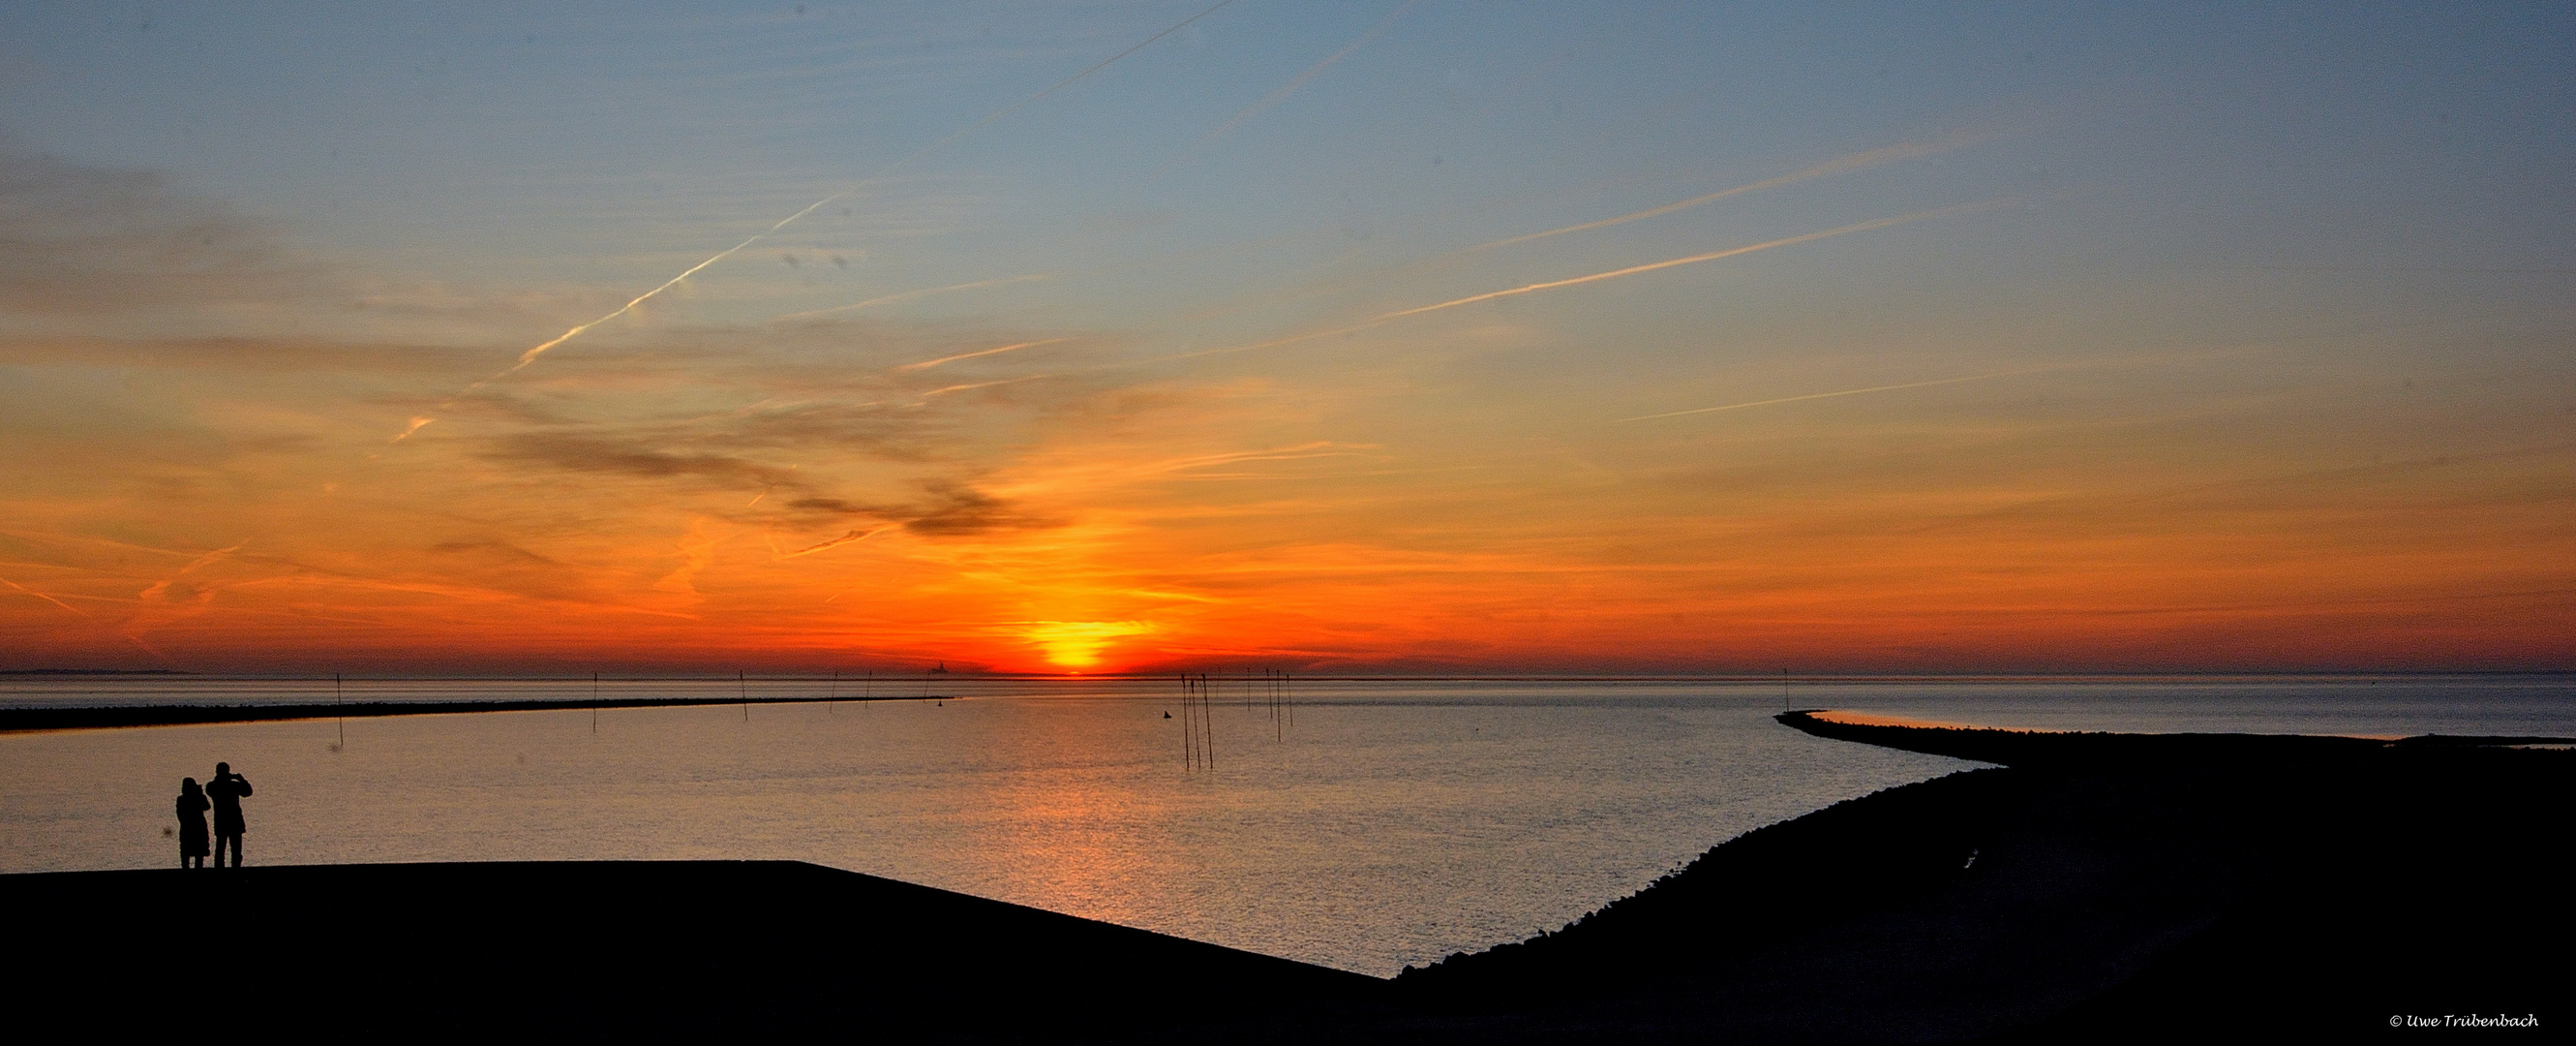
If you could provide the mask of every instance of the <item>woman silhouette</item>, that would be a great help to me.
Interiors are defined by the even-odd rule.
[[[182,789],[176,801],[176,810],[179,823],[180,864],[182,868],[202,868],[209,851],[209,833],[206,814],[211,804],[194,778],[183,778]]]

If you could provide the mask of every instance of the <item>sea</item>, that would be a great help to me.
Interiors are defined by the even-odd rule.
[[[180,676],[0,676],[0,706],[827,696],[826,703],[535,711],[0,734],[0,873],[172,866],[173,801],[183,776],[205,780],[222,760],[253,783],[246,850],[252,864],[538,860],[786,859],[812,862],[1374,975],[1532,936],[1641,889],[1730,837],[1871,792],[1971,768],[1975,763],[1812,738],[1772,720],[1784,707],[1841,709],[1940,722],[2033,729],[2403,736],[2430,733],[2576,737],[2576,677],[2552,675],[2168,678],[1792,679],[1306,679],[1259,674],[1213,678],[1188,700],[1178,679],[1006,679],[963,675],[776,679],[277,679]],[[743,897],[745,918],[794,918]]]

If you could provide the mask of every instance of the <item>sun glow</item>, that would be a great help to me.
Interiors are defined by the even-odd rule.
[[[1149,621],[1038,621],[1023,623],[1018,629],[1027,642],[1041,650],[1049,663],[1071,672],[1080,672],[1098,667],[1103,660],[1103,651],[1120,638],[1156,633],[1160,628]]]

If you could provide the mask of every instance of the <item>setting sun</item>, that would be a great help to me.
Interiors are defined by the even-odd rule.
[[[1110,622],[1081,622],[1045,621],[1025,623],[1022,627],[1027,642],[1041,650],[1048,663],[1071,672],[1090,671],[1100,666],[1103,660],[1102,652],[1121,638],[1151,634],[1159,630],[1152,623],[1132,621]]]

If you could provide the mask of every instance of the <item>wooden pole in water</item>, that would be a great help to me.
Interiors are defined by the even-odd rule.
[[[343,704],[342,693],[342,677],[340,673],[335,673],[335,707]],[[338,716],[338,745],[345,748],[345,714]]]
[[[747,690],[747,681],[744,670],[738,670],[738,686],[743,720],[747,723],[748,717]]]
[[[591,730],[596,736],[598,723],[599,673],[595,671],[593,681],[592,705],[591,710]]]

